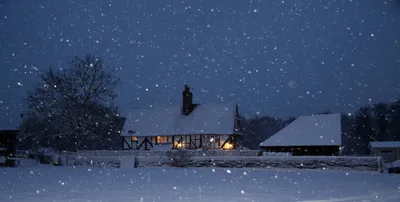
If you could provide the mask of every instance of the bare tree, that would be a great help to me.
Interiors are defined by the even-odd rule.
[[[112,107],[113,101],[117,97],[116,88],[120,81],[113,72],[107,71],[100,59],[92,55],[87,55],[83,58],[77,57],[68,60],[66,68],[62,68],[55,70],[51,67],[40,76],[40,86],[33,91],[29,92],[27,100],[29,108],[27,113],[28,117],[35,117],[43,123],[46,123],[46,131],[53,131],[49,134],[42,131],[38,131],[32,134],[27,134],[26,138],[33,135],[37,141],[48,139],[58,138],[69,141],[75,150],[80,148],[85,140],[97,138],[99,134],[95,134],[96,129],[103,125],[117,113]]]

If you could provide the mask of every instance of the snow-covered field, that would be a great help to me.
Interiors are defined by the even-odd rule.
[[[225,201],[280,201],[284,202],[293,201],[389,201],[400,202],[400,175],[392,175],[375,172],[352,172],[330,171],[238,168],[233,169],[223,168],[135,168],[120,169],[79,167],[57,167],[42,165],[26,165],[18,168],[0,168],[0,201],[40,201],[44,202],[51,201],[109,201],[114,202],[125,201]]]

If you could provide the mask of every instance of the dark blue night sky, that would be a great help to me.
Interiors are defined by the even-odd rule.
[[[100,56],[110,69],[116,69],[123,82],[119,89],[118,102],[123,114],[129,109],[153,106],[180,104],[182,90],[185,83],[193,87],[195,101],[201,103],[231,102],[240,104],[240,111],[250,116],[275,115],[281,116],[309,114],[326,110],[337,112],[352,112],[362,105],[400,98],[400,2],[392,0],[261,0],[256,1],[240,0],[170,0],[166,1],[158,0],[92,0],[88,1],[56,0],[3,0],[0,4],[0,126],[11,127],[17,125],[20,112],[24,108],[22,100],[28,90],[34,88],[38,80],[38,74],[49,66],[62,67],[68,57],[90,53]]]

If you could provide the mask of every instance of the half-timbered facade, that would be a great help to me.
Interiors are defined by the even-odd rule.
[[[121,133],[123,145],[123,149],[156,150],[166,150],[183,148],[186,149],[235,149],[237,146],[237,137],[239,133],[240,124],[238,106],[233,104],[193,104],[192,99],[193,95],[188,86],[186,86],[182,94],[183,98],[182,106],[173,106],[135,110],[129,113],[122,133]]]

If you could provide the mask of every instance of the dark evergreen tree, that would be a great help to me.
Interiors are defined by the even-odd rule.
[[[392,140],[396,141],[400,141],[400,101],[397,100],[390,104],[389,108],[388,117],[388,124],[389,138]]]
[[[375,123],[376,129],[376,140],[383,141],[388,140],[389,138],[387,134],[387,127],[388,123],[387,116],[389,111],[389,107],[387,104],[383,103],[379,103],[374,105],[374,109],[373,110],[376,121],[376,125]]]
[[[368,152],[368,148],[369,142],[374,141],[376,141],[376,134],[373,129],[372,124],[371,110],[373,110],[369,107],[361,107],[356,113],[354,119],[353,132],[353,136],[356,144],[354,148],[355,151],[365,151],[362,153],[366,153]]]

